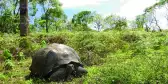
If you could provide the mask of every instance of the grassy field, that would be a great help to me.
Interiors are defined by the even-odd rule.
[[[69,82],[63,82],[66,84],[167,84],[168,82],[168,34],[166,31],[162,32],[156,32],[134,31],[117,31],[113,31],[101,32],[56,32],[48,34],[42,33],[31,33],[28,37],[24,38],[19,37],[19,35],[5,34],[0,35],[0,76],[0,84],[56,84],[53,82],[49,83],[39,79],[35,79],[25,80],[25,76],[29,75],[29,67],[31,63],[31,57],[35,51],[51,43],[61,43],[70,46],[75,49],[81,58],[82,61],[89,73],[81,78],[76,78]]]

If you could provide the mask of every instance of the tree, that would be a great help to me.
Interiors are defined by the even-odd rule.
[[[136,22],[137,28],[144,28],[145,20],[145,16],[143,15],[140,15],[136,16]]]
[[[133,29],[133,30],[136,29],[137,29],[137,25],[135,20],[130,20],[129,22],[128,20],[129,26],[129,27]]]
[[[158,0],[160,1],[151,6],[146,8],[144,11],[144,14],[142,14],[146,16],[145,17],[146,21],[145,24],[147,31],[148,29],[153,27],[153,31],[154,30],[156,26],[159,30],[160,31],[162,31],[160,26],[159,25],[157,18],[155,12],[156,14],[156,9],[163,7],[168,3],[168,0]]]
[[[34,21],[34,25],[33,25],[37,31],[43,31],[45,27],[45,20],[43,20],[40,18],[35,18]]]
[[[117,21],[115,23],[115,29],[121,30],[126,28],[127,26],[127,19],[123,17],[119,17]]]
[[[165,6],[166,12],[165,19],[166,17],[167,23],[168,25],[168,2]]]
[[[127,19],[126,18],[115,15],[110,15],[106,17],[104,21],[105,22],[104,27],[105,25],[105,28],[111,29],[115,29],[120,30],[125,29],[127,26]]]
[[[29,23],[28,18],[28,0],[20,0],[20,36],[27,36],[28,34],[28,27]]]
[[[95,29],[96,27],[97,31],[101,31],[101,30],[103,27],[104,21],[103,17],[99,14],[95,14],[94,16],[93,23]]]
[[[110,29],[115,27],[115,23],[114,18],[116,16],[112,15],[108,15],[110,16],[106,16],[104,20],[105,24],[104,22],[105,28],[109,28]]]
[[[146,13],[142,15],[144,15],[144,19],[145,23],[144,22],[145,27],[145,31],[149,32],[151,29],[153,23],[153,19],[151,13],[152,12],[146,12]]]
[[[152,30],[156,30],[156,26],[160,32],[161,31],[162,31],[161,27],[159,25],[156,15],[156,11],[155,11],[157,8],[158,7],[161,5],[158,6],[159,3],[158,3],[154,4],[154,5],[149,7],[145,9],[145,13],[144,13],[146,20],[146,30],[149,31],[149,27],[151,29],[152,27]]]
[[[46,27],[46,32],[49,32],[49,23],[50,19],[56,18],[60,17],[63,13],[63,10],[61,9],[61,5],[59,1],[57,0],[37,0],[37,1],[42,7],[44,12],[45,18],[43,18],[47,21],[45,21]]]
[[[66,28],[65,25],[67,21],[67,16],[64,14],[62,14],[60,18],[58,18],[52,19],[52,23],[50,23],[53,27],[52,28],[57,31],[62,30],[64,28],[65,29]]]
[[[20,14],[20,6],[19,8],[20,4],[20,0],[1,0],[0,3],[0,28],[1,26],[0,30],[1,32],[6,33],[18,33],[20,29],[19,28],[20,20],[19,16],[20,18],[19,12]],[[36,7],[36,5],[35,0],[29,0],[29,5],[28,9],[29,7],[29,12],[32,17],[33,13],[35,15],[37,10]],[[7,5],[9,6],[6,6]]]
[[[18,25],[19,21],[19,17],[18,13],[19,13],[18,7],[19,5],[18,0],[3,0],[2,2],[1,0],[0,7],[0,31],[4,33],[17,33],[18,27],[19,23]],[[5,5],[8,4],[8,6]]]
[[[93,14],[91,11],[83,11],[79,12],[79,13],[74,15],[72,19],[72,22],[76,28],[78,27],[76,26],[80,26],[81,29],[77,29],[78,30],[80,30],[85,31],[90,30],[88,26],[88,24],[92,22],[93,20],[94,15]]]
[[[156,26],[159,30],[161,32],[162,31],[161,27],[160,27],[157,19],[155,14],[156,13],[152,14],[153,18],[153,21]]]

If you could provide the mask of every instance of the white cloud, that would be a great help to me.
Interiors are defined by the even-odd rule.
[[[120,3],[121,5],[120,12],[116,13],[121,16],[125,16],[128,20],[133,20],[137,17],[136,16],[143,13],[144,9],[148,7],[153,5],[153,4],[157,2],[156,0],[121,0]],[[156,12],[156,17],[159,23],[160,27],[164,29],[167,28],[167,22],[165,18],[166,10],[163,8],[159,9],[157,9]]]
[[[165,17],[167,12],[167,11],[164,7],[162,8],[157,9],[155,13],[156,15],[157,21],[158,19],[159,25],[162,27],[160,28],[167,29],[168,22],[167,21]]]
[[[63,8],[66,9],[73,9],[73,10],[69,12],[69,11],[67,12],[71,13],[75,12],[76,14],[76,11],[74,10],[78,9],[82,11],[84,9],[95,11],[98,13],[102,14],[104,17],[109,15],[112,14],[117,14],[121,16],[125,16],[128,20],[133,20],[137,17],[136,16],[143,13],[144,9],[154,4],[155,2],[156,4],[156,0],[61,0],[59,1],[63,4]],[[164,28],[166,27],[165,23],[166,25],[166,19],[165,21],[164,15],[162,15],[165,10],[161,9],[156,15],[159,21],[161,22],[159,23],[163,29]]]
[[[122,6],[131,0],[120,0],[120,2],[121,6]]]
[[[124,2],[125,1],[129,1],[123,5],[121,5],[120,12],[118,14],[122,16],[124,16],[131,20],[136,18],[135,17],[135,16],[143,13],[143,10],[147,7],[152,5],[157,1],[155,0],[120,0]]]
[[[93,6],[100,5],[100,4],[111,0],[60,0],[61,3],[63,3],[63,8],[75,8],[87,6]]]
[[[121,3],[119,4],[118,5],[116,0],[60,0],[61,3],[63,3],[63,8],[66,9],[66,8],[71,9],[87,9],[85,8],[90,9],[96,10],[96,11],[101,13],[104,16],[114,13],[112,14],[118,14],[122,16],[124,16],[131,20],[136,18],[135,17],[135,16],[143,13],[143,11],[146,7],[150,6],[156,2],[156,0],[120,0],[117,2]],[[108,5],[104,6],[101,5],[104,3],[108,3]],[[109,9],[109,11],[103,11],[106,10]],[[109,3],[110,5],[111,4],[110,8],[109,6]],[[117,5],[119,6],[116,6]]]

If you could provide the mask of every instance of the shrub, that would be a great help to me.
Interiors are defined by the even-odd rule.
[[[2,35],[2,37],[4,39],[0,39],[0,43],[1,47],[0,45],[0,50],[2,50],[9,49],[13,47],[17,47],[18,45],[19,44],[17,39],[15,38],[20,38],[16,35],[10,34],[6,34]],[[1,36],[0,35],[0,37],[1,37]]]
[[[25,56],[23,52],[19,52],[17,56],[16,55],[17,60],[24,60],[25,58]]]
[[[70,39],[69,43],[68,41],[68,45],[69,45],[77,51],[82,60],[83,63],[84,61],[84,64],[88,65],[92,65],[99,64],[103,63],[103,62],[102,58],[107,57],[105,56],[111,52],[115,52],[120,49],[125,45],[125,41],[124,43],[119,37],[116,36],[121,34],[117,33],[113,34],[110,33],[112,32],[107,32],[103,33],[105,32],[100,33],[92,32],[77,32],[79,33],[75,33],[75,35],[71,38]]]
[[[40,46],[44,48],[45,47],[46,47],[47,44],[43,39],[40,44],[42,45]]]
[[[127,33],[123,34],[124,35],[120,38],[123,40],[130,43],[139,41],[140,39],[140,37],[134,33]]]
[[[31,44],[32,44],[30,40],[28,38],[24,37],[20,39],[19,42],[19,47],[22,48],[27,49],[31,48]]]
[[[0,82],[6,79],[6,76],[4,74],[0,73]]]
[[[59,35],[55,36],[49,36],[47,39],[48,43],[56,43],[65,44],[66,42],[66,37]]]

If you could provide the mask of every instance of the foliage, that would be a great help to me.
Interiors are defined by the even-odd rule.
[[[124,46],[127,47],[126,51],[122,49],[123,50],[119,50],[115,53],[111,53],[106,59],[105,57],[106,62],[102,66],[92,67],[88,68],[88,69],[90,73],[85,77],[80,80],[82,80],[86,83],[106,84],[119,84],[117,83],[132,84],[147,83],[152,84],[156,83],[165,84],[168,82],[167,79],[168,74],[166,66],[167,67],[168,66],[167,63],[167,50],[168,48],[165,44],[167,36],[168,35],[165,35],[166,32],[163,33],[165,34],[157,33],[148,33],[136,32],[136,37],[138,34],[138,38],[139,36],[142,38],[132,43],[129,42],[129,46]],[[154,49],[156,48],[152,47],[156,45],[160,47],[159,49]],[[130,32],[126,34],[126,35],[130,33]],[[94,71],[93,69],[94,67]],[[96,74],[95,72],[96,70]]]
[[[28,38],[24,37],[22,38],[21,38],[19,42],[19,46],[20,48],[24,48],[27,49],[31,47],[31,42]]]
[[[168,42],[167,38],[168,36],[166,31],[160,32],[155,32],[133,31],[126,29],[128,25],[127,22],[128,22],[126,18],[115,15],[110,15],[104,18],[100,15],[94,12],[90,11],[82,11],[74,15],[71,21],[67,21],[67,17],[64,13],[61,7],[61,3],[57,0],[29,0],[29,16],[35,17],[37,10],[37,5],[43,8],[42,16],[34,19],[34,23],[29,26],[32,33],[28,36],[24,38],[21,37],[17,34],[19,30],[18,26],[19,18],[19,0],[2,0],[0,4],[0,51],[4,51],[1,56],[5,59],[0,59],[0,63],[4,68],[0,67],[0,83],[9,83],[13,84],[18,83],[24,84],[39,83],[47,83],[44,80],[36,79],[25,80],[23,77],[29,74],[29,67],[31,62],[31,58],[35,51],[52,43],[59,43],[68,45],[75,49],[81,58],[82,62],[86,67],[89,73],[81,78],[74,79],[73,81],[67,83],[80,83],[89,84],[93,83],[100,84],[136,84],[140,83],[151,84],[167,84],[168,82],[168,62],[167,56],[168,52]],[[137,16],[135,22],[136,28],[145,28],[146,31],[149,31],[157,27],[161,29],[158,24],[155,10],[164,6],[167,4],[167,0],[160,0],[160,1],[149,7],[144,10],[144,14]],[[93,24],[96,29],[102,32],[96,32],[90,28],[89,24]],[[46,32],[53,31],[53,32],[47,34],[43,32],[46,27]],[[103,29],[106,31],[101,31]],[[12,59],[14,58],[18,60]]]
[[[160,32],[131,31],[129,30],[122,31],[112,30],[114,31],[102,32],[64,32],[57,32],[48,34],[44,33],[33,33],[27,37],[31,43],[32,47],[30,47],[31,51],[24,48],[20,53],[21,58],[23,55],[27,56],[26,52],[34,52],[38,49],[42,47],[44,42],[44,45],[49,44],[55,42],[59,42],[58,39],[64,39],[64,44],[68,45],[72,47],[76,50],[89,73],[81,78],[74,79],[72,82],[64,82],[68,84],[71,83],[82,83],[86,84],[89,83],[106,84],[127,83],[125,84],[146,83],[159,83],[164,84],[168,82],[167,80],[168,72],[167,72],[168,62],[167,58],[168,42],[167,38],[168,36],[166,31]],[[46,83],[45,81],[37,79],[25,80],[24,77],[29,74],[29,67],[31,63],[31,58],[29,57],[24,60],[15,61],[14,59],[6,61],[1,65],[6,66],[6,69],[10,69],[6,71],[5,69],[1,70],[2,77],[0,77],[0,84],[1,82],[1,78],[4,79],[2,83],[9,83],[7,82],[14,83]],[[13,43],[13,41],[5,41],[5,40],[9,40],[13,39],[14,41],[19,42],[19,40],[24,38],[16,38],[14,34],[13,37],[11,35],[11,39],[7,39],[2,41],[8,42],[7,44]],[[4,45],[4,49],[10,48],[9,46],[6,47]],[[19,47],[18,43],[15,47]],[[93,66],[87,66],[91,64]],[[13,65],[15,65],[12,70]],[[51,82],[51,84],[53,83],[55,82]]]
[[[136,15],[136,20],[137,28],[144,28],[145,20],[145,16],[143,15],[138,15],[137,17]]]
[[[43,48],[46,47],[46,43],[43,39],[41,42],[41,45]]]
[[[49,31],[48,29],[50,24],[49,25],[50,21],[54,20],[55,22],[55,18],[56,19],[62,16],[63,14],[63,12],[59,1],[57,0],[37,0],[38,3],[42,6],[44,13],[44,17],[41,19],[46,21],[45,22],[46,32],[50,32]]]
[[[12,10],[8,9],[7,9],[1,14],[3,15],[2,17],[0,13],[0,31],[3,33],[17,33],[18,31],[19,17],[18,15],[14,15],[12,14]]]
[[[19,2],[21,1],[17,0],[3,0],[2,2],[1,0],[0,7],[0,29],[1,27],[0,31],[4,33],[18,33],[20,29],[19,28],[19,21],[20,23],[19,14]],[[45,20],[45,22],[43,23],[47,24],[43,27],[47,26],[46,31],[48,31],[48,27],[49,27],[51,22],[55,22],[57,17],[58,18],[64,16],[65,16],[65,15],[62,10],[60,3],[58,0],[29,0],[28,4],[29,16],[31,18],[35,17],[36,14],[38,10],[37,5],[39,5],[39,3],[42,8],[43,8],[44,12],[44,13],[42,12],[43,16],[44,14],[45,16],[46,17],[40,20]],[[35,19],[31,19],[32,21]],[[30,27],[34,28],[33,26]],[[5,5],[7,4],[8,6]]]
[[[109,15],[108,17],[107,15],[104,21],[105,22],[104,25],[106,29],[114,29],[121,30],[126,28],[127,26],[127,22],[126,18],[115,15]]]
[[[0,79],[1,81],[6,79],[6,76],[4,74],[0,73]]]
[[[23,52],[19,52],[17,56],[17,60],[24,60],[25,58],[25,56]]]
[[[28,5],[29,15],[31,23],[32,22],[34,22],[29,25],[30,32],[35,32],[37,31],[42,32],[47,31],[45,32],[56,31],[67,31],[65,30],[74,31],[90,31],[95,28],[96,28],[96,30],[100,31],[104,29],[107,30],[115,29],[120,30],[127,28],[128,24],[127,18],[112,14],[103,18],[103,16],[94,12],[86,10],[85,11],[81,11],[73,16],[72,20],[68,22],[67,15],[63,12],[62,5],[59,1],[60,0],[29,0]],[[0,32],[5,33],[18,33],[20,29],[19,28],[19,20],[20,22],[19,15],[19,0],[2,0],[0,4],[0,28],[1,26]],[[148,7],[145,9],[143,14],[137,16],[136,19],[136,28],[141,29],[145,28],[146,31],[155,30],[157,30],[162,31],[162,30],[159,24],[158,19],[156,16],[156,10],[160,8],[166,7],[167,3],[168,3],[167,0],[160,0],[154,4],[153,5]],[[42,8],[43,12],[41,12],[42,14],[39,19],[36,16],[36,14],[39,8]],[[166,20],[168,18],[167,13],[165,16]],[[7,4],[8,6],[5,5]]]
[[[140,39],[141,38],[134,33],[124,33],[121,38],[123,40],[130,43],[139,41]]]
[[[12,55],[8,49],[5,49],[3,52],[4,59],[7,60],[11,60],[12,59]]]
[[[144,13],[140,15],[139,14],[136,18],[137,28],[145,28],[146,31],[152,31],[150,30],[154,31],[157,30],[162,31],[162,29],[159,24],[158,17],[156,17],[156,10],[160,9],[164,7],[168,4],[168,1],[166,0],[158,0],[156,3],[144,9]],[[165,16],[166,20],[167,18],[167,13]],[[167,6],[166,9],[167,11]]]
[[[80,12],[79,13],[74,15],[72,19],[72,22],[76,28],[76,26],[81,26],[84,28],[82,29],[80,30],[85,30],[83,31],[88,30],[87,27],[88,29],[88,24],[92,22],[93,20],[93,13],[90,11],[82,11]]]
[[[152,55],[153,55],[151,58],[151,55],[147,55],[145,58],[141,55],[133,58],[132,59],[128,52],[128,54],[124,53],[120,54],[118,53],[116,57],[116,55],[112,55],[107,58],[110,61],[108,62],[102,66],[98,68],[99,72],[95,77],[100,77],[98,81],[97,80],[98,84],[102,84],[103,83],[108,84],[115,83],[113,84],[119,83],[123,83],[127,84],[134,83],[167,83],[167,72],[163,72],[167,70],[166,68],[163,68],[163,66],[167,66],[167,64],[165,63],[167,59],[164,59],[165,57],[154,55],[154,52]],[[95,78],[94,80],[96,81]]]
[[[21,1],[17,0],[3,0],[2,2],[1,0],[0,7],[0,31],[4,33],[18,33],[19,31],[19,24],[20,20],[19,15],[19,2]],[[37,10],[35,0],[30,0],[28,4],[29,4],[28,10],[29,8],[29,14],[30,12],[29,16],[34,16],[36,14]]]
[[[102,16],[99,14],[95,14],[93,20],[94,28],[98,30],[96,31],[101,31],[104,27],[103,23],[104,25],[104,20]]]
[[[6,60],[4,66],[5,71],[6,70],[10,70],[14,68],[14,65],[12,61],[10,60]]]

